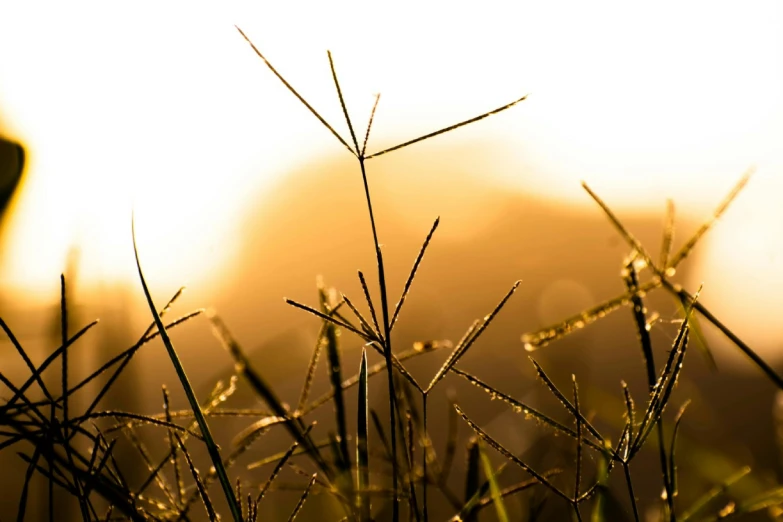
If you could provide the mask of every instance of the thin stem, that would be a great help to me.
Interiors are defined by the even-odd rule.
[[[717,328],[725,335],[763,371],[766,375],[779,389],[783,389],[783,378],[743,341],[698,301],[694,301],[694,297],[677,285],[673,284],[664,278],[661,278],[662,285],[670,292],[676,295],[682,299],[687,303],[691,303],[693,307],[697,311]]]
[[[429,522],[428,509],[428,463],[429,437],[427,424],[428,416],[427,405],[428,393],[422,393],[422,404],[423,426],[423,435],[424,447],[422,453],[423,482],[422,486],[423,502],[423,518],[424,522]]]
[[[633,511],[634,517],[635,522],[639,522],[640,520],[635,496],[631,477],[628,462],[622,460],[622,465],[623,467],[632,507]]]
[[[396,396],[394,382],[394,373],[392,361],[392,346],[390,336],[390,325],[386,282],[383,258],[378,238],[368,183],[364,158],[359,156],[359,162],[367,203],[377,260],[384,335],[384,354],[386,365],[388,382],[391,450],[392,454],[392,487],[393,499],[392,520],[395,522],[399,521],[398,473],[395,410]]]

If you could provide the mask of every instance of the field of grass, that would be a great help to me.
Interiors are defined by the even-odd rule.
[[[673,403],[673,394],[694,345],[708,361],[712,357],[701,327],[707,323],[721,332],[776,386],[783,390],[783,378],[699,301],[699,291],[689,292],[673,281],[677,269],[751,178],[748,172],[704,224],[678,249],[673,248],[674,208],[670,203],[657,256],[635,238],[601,198],[584,183],[584,188],[629,248],[622,275],[625,292],[539,331],[518,333],[542,391],[551,395],[561,411],[541,411],[492,384],[492,377],[473,375],[459,364],[513,297],[521,281],[511,281],[493,309],[469,326],[459,341],[425,340],[405,350],[393,343],[394,326],[405,319],[405,304],[440,222],[435,215],[399,296],[390,296],[381,238],[382,223],[376,223],[369,172],[372,160],[505,111],[524,101],[525,95],[484,114],[379,151],[368,150],[375,107],[366,126],[357,127],[349,114],[332,57],[328,56],[336,92],[350,136],[343,136],[321,116],[248,40],[259,59],[356,160],[356,181],[363,184],[376,264],[373,274],[358,273],[363,295],[351,296],[319,283],[317,304],[286,300],[321,327],[295,408],[286,404],[264,376],[264,361],[251,359],[217,313],[197,310],[170,321],[179,291],[162,307],[153,300],[142,270],[143,251],[136,250],[138,274],[153,321],[136,343],[76,383],[69,378],[70,353],[97,321],[69,332],[67,280],[61,277],[61,346],[37,366],[4,320],[0,325],[31,373],[24,383],[16,383],[0,373],[8,397],[0,408],[0,447],[26,462],[17,513],[0,513],[0,520],[26,520],[32,484],[42,484],[47,491],[46,520],[267,520],[264,510],[273,495],[293,491],[296,498],[286,519],[339,520],[442,520],[446,511],[452,521],[509,520],[675,521],[772,519],[782,513],[783,485],[739,498],[732,487],[753,472],[741,466],[703,491],[688,493],[689,503],[681,503],[678,431],[689,402]],[[565,383],[551,376],[552,370],[537,362],[535,351],[611,314],[626,314],[636,329],[640,358],[646,377],[644,397],[634,397],[624,381],[617,396],[623,410],[614,425],[596,422],[594,412],[584,408],[577,374]],[[162,390],[163,411],[156,415],[102,409],[102,401],[138,351],[155,339],[163,343],[189,408],[176,411],[164,386]],[[447,395],[443,382],[446,377],[463,379],[519,416],[520,423],[531,423],[545,436],[521,456],[473,418],[456,397],[449,397],[448,426],[432,425],[428,402]],[[234,377],[216,384],[210,396],[198,398],[168,331],[196,318],[209,321],[216,338],[234,361]],[[678,330],[665,358],[656,357],[650,330],[655,320],[644,303],[651,292],[670,293],[682,310]],[[246,455],[272,430],[288,433],[289,450],[249,463]],[[445,353],[442,365],[426,382],[416,378],[405,366],[410,359]],[[264,410],[229,407],[231,396],[242,387],[264,404]],[[75,412],[70,396],[95,383],[101,383],[88,408]],[[658,498],[638,498],[635,487],[641,475],[660,481]],[[364,344],[360,360],[348,360],[341,349],[341,336],[354,336]],[[331,391],[315,399],[310,394],[316,373],[325,367]],[[246,426],[227,438],[223,425],[239,417]],[[269,469],[265,482],[250,481],[244,470]],[[327,422],[315,422],[316,411],[328,404],[333,414]],[[550,465],[542,455],[556,452],[567,465]],[[59,371],[59,388],[46,384],[44,374]],[[372,404],[370,389],[383,391],[386,404]],[[636,465],[638,455],[655,454],[654,464]],[[118,446],[129,445],[135,457],[119,458]],[[141,466],[145,470],[140,480],[131,479],[128,469]],[[458,444],[458,431],[471,433],[465,449]],[[433,433],[446,434],[444,445],[435,445]],[[284,483],[282,475],[290,472],[300,480]]]

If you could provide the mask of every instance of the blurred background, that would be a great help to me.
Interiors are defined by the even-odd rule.
[[[781,372],[783,284],[783,98],[783,8],[776,1],[733,4],[662,2],[653,7],[614,2],[568,3],[486,2],[470,8],[449,2],[376,4],[340,1],[309,5],[143,3],[125,7],[100,3],[2,5],[0,13],[0,138],[25,147],[22,179],[0,180],[4,203],[0,234],[0,314],[38,362],[57,345],[60,272],[68,278],[73,330],[100,316],[102,322],[75,352],[74,379],[135,342],[151,320],[135,272],[130,227],[133,208],[141,260],[155,300],[160,306],[182,285],[189,286],[176,315],[201,307],[215,308],[285,400],[295,404],[319,325],[318,321],[284,304],[283,296],[315,305],[317,274],[356,301],[361,294],[355,270],[375,275],[372,241],[359,170],[344,149],[276,79],[233,27],[238,25],[292,85],[344,136],[348,136],[325,53],[331,49],[351,115],[362,134],[376,93],[382,93],[367,151],[377,151],[529,95],[525,102],[492,118],[368,162],[369,180],[394,301],[434,217],[442,220],[396,330],[399,349],[424,339],[459,339],[473,320],[487,314],[516,279],[524,280],[519,291],[460,366],[520,398],[549,406],[519,337],[623,292],[620,270],[629,249],[580,186],[586,180],[657,257],[667,197],[677,208],[676,248],[691,235],[750,166],[757,169],[747,188],[679,270],[676,279],[692,292],[703,282],[702,303]],[[719,370],[714,372],[698,350],[690,352],[675,402],[694,399],[683,427],[683,504],[745,464],[755,469],[745,486],[751,492],[774,483],[781,472],[773,415],[775,387],[718,332],[702,322]],[[630,311],[623,309],[534,355],[561,384],[577,374],[588,406],[619,432],[621,378],[629,382],[639,402],[645,394],[644,373]],[[107,408],[159,413],[161,383],[178,388],[161,344],[145,347],[107,399]],[[232,372],[230,361],[200,318],[173,334],[191,379],[202,396]],[[522,453],[541,431],[451,376],[460,404],[480,424]],[[679,325],[671,297],[654,294],[647,305],[661,317],[652,330],[659,360],[663,360]],[[16,381],[26,378],[24,365],[7,340],[0,340],[2,371]],[[413,373],[427,382],[446,356],[432,354],[410,363]],[[361,342],[343,334],[344,364],[358,369]],[[271,454],[289,444],[283,434],[272,433],[255,457]],[[1,500],[0,513],[14,513],[19,494],[12,484]],[[271,516],[284,517],[296,501],[296,494],[269,508]],[[433,418],[446,422],[446,393],[431,402]],[[644,500],[660,494],[654,479],[637,494]],[[8,144],[8,173],[19,150]],[[377,385],[372,401],[384,404],[383,386]],[[433,432],[436,449],[444,444],[446,433]],[[641,457],[655,471],[657,454]],[[265,480],[265,472],[247,477],[253,483]],[[328,390],[324,374],[316,384]]]

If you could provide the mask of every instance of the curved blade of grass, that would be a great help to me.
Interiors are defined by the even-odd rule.
[[[533,487],[541,484],[538,480],[534,479],[527,480],[501,490],[499,493],[500,498],[504,498],[520,492],[525,491]],[[475,509],[479,511],[494,503],[494,499],[491,497],[482,497],[480,501],[477,504]],[[541,474],[548,478],[560,473],[562,470],[554,469]]]
[[[193,410],[196,420],[204,438],[205,443],[213,465],[218,473],[219,480],[233,518],[235,522],[242,522],[241,509],[234,495],[233,488],[223,465],[219,450],[211,434],[205,417],[176,351],[157,310],[145,280],[140,262],[135,233],[135,221],[132,220],[132,231],[134,252],[136,264],[142,287],[148,304],[162,339],[190,405]]]
[[[499,522],[509,522],[509,517],[501,494],[501,490],[496,477],[500,473],[500,469],[497,473],[493,469],[490,461],[481,443],[478,446],[484,474],[489,484],[490,495],[497,514]]]
[[[88,414],[95,410],[104,396],[113,385],[138,350],[142,346],[158,334],[154,321],[133,346],[111,361],[121,360],[120,364],[95,396],[86,410],[84,414]],[[181,287],[163,308],[159,314],[162,319],[177,299],[181,296],[184,291],[184,287]],[[167,330],[201,313],[201,309],[190,314],[173,322],[166,326]],[[108,368],[108,363],[93,374],[96,377]],[[80,383],[79,388],[93,379],[92,375]],[[151,331],[155,329],[154,333]]]
[[[712,501],[734,484],[750,473],[751,468],[746,466],[735,473],[719,484],[710,489],[707,493],[695,501],[690,508],[683,513],[679,518],[680,522],[687,522],[700,514],[709,504]]]
[[[481,120],[485,118],[504,111],[525,100],[528,94],[505,105],[480,115],[450,126],[438,130],[383,150],[367,156],[368,160],[408,146],[433,137],[452,131],[464,126]]]
[[[366,494],[370,487],[368,433],[368,413],[369,409],[368,392],[368,383],[366,349],[363,348],[359,374],[358,412],[357,419],[357,442],[356,453],[357,471],[358,509],[361,522],[371,522],[371,510],[370,497]]]

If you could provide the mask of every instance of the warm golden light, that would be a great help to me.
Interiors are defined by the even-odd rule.
[[[530,92],[530,98],[511,111],[439,139],[443,145],[481,142],[490,159],[478,159],[483,187],[536,194],[539,198],[591,208],[578,182],[584,179],[616,209],[626,213],[662,213],[666,196],[676,199],[681,217],[701,219],[748,166],[757,165],[761,180],[783,176],[783,35],[783,9],[776,1],[749,4],[665,3],[651,7],[614,2],[520,4],[508,2],[483,3],[480,11],[449,2],[406,2],[383,6],[354,2],[267,5],[236,2],[218,8],[183,3],[125,8],[97,3],[47,7],[46,17],[34,6],[14,6],[0,21],[0,100],[4,129],[30,148],[28,175],[10,211],[2,243],[2,286],[22,290],[29,299],[51,299],[69,249],[81,250],[81,280],[87,285],[103,280],[135,280],[130,238],[131,207],[135,209],[141,255],[152,287],[197,282],[202,289],[217,285],[233,263],[246,211],[276,196],[265,190],[291,171],[339,145],[272,76],[232,26],[237,23],[323,116],[343,132],[344,126],[324,50],[332,49],[352,115],[363,128],[376,92],[383,93],[369,147],[376,150],[486,111]],[[765,253],[774,223],[761,217],[778,204],[751,189],[745,197],[754,236],[732,216],[715,231],[714,257],[745,263],[747,249],[730,246],[755,238]],[[775,276],[781,248],[775,245],[761,284],[781,295],[783,285]],[[485,206],[477,206],[463,225],[477,231],[497,216]],[[431,211],[453,216],[453,224],[471,207],[455,203],[453,207]],[[710,278],[725,291],[734,283],[723,272]],[[750,312],[741,320],[752,325],[761,316]],[[396,205],[412,204],[402,196]]]

